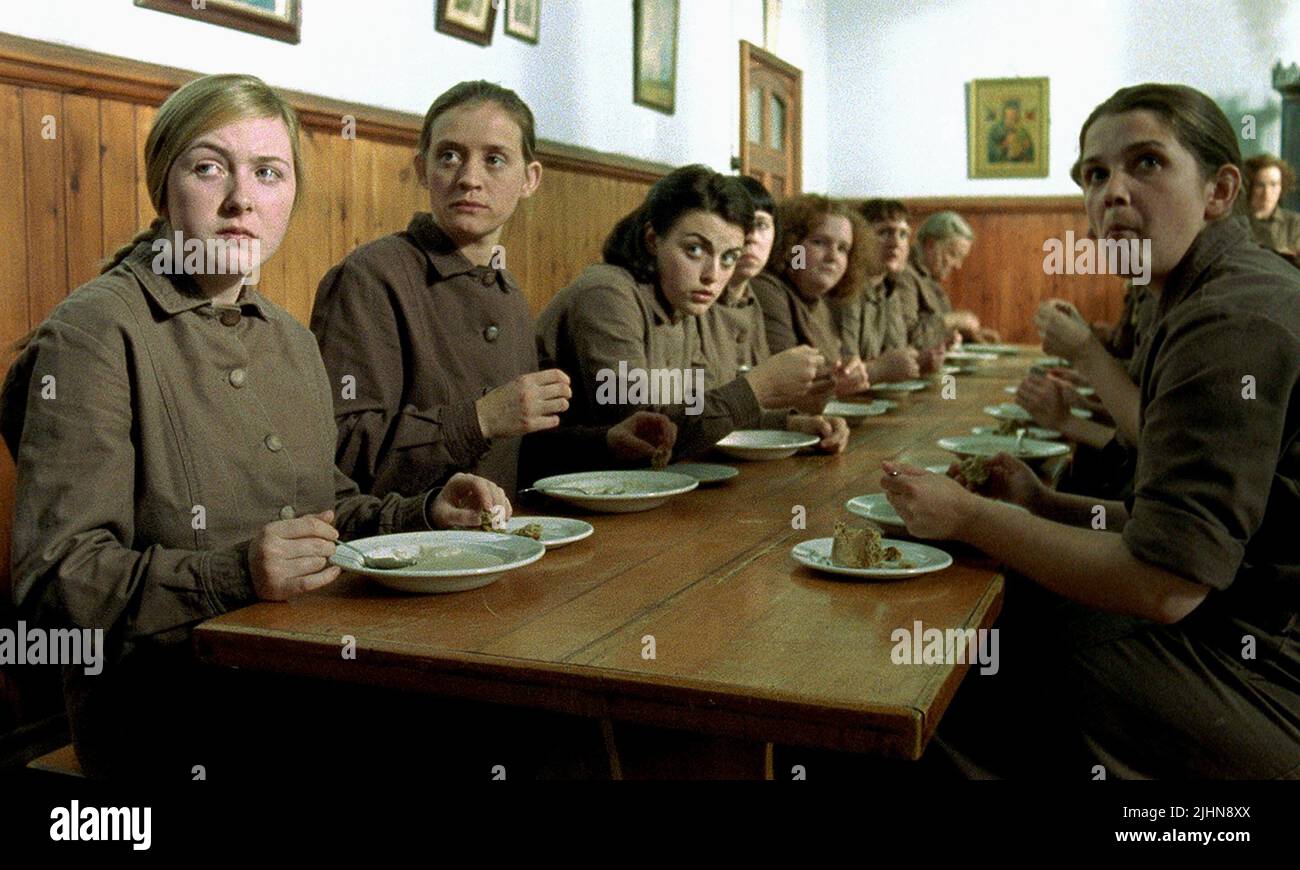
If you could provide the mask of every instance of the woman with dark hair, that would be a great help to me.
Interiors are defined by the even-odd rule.
[[[617,224],[604,244],[604,264],[590,266],[571,284],[556,295],[538,317],[538,345],[542,360],[568,373],[575,389],[565,421],[580,424],[617,421],[641,403],[665,411],[679,426],[677,457],[700,453],[737,428],[789,428],[819,435],[822,449],[838,453],[848,441],[843,419],[788,414],[788,410],[829,386],[821,357],[813,348],[799,347],[767,358],[742,375],[738,372],[734,341],[712,307],[730,279],[754,219],[754,203],[737,181],[696,164],[675,170],[652,186],[643,204]],[[657,385],[653,391],[636,389],[638,383]]]
[[[661,417],[642,415],[607,428],[555,432],[571,393],[567,375],[554,368],[538,370],[532,312],[521,289],[507,268],[501,232],[521,201],[531,196],[540,183],[542,166],[535,158],[534,120],[530,109],[513,91],[484,81],[460,82],[437,98],[426,114],[413,163],[417,179],[429,192],[430,211],[416,214],[406,229],[357,248],[321,280],[310,321],[331,379],[338,430],[337,462],[365,491],[410,493],[435,484],[456,472],[471,471],[491,479],[513,496],[521,475],[525,484],[544,474],[606,464],[649,460],[659,446],[671,445],[671,425]]]
[[[776,232],[775,215],[776,207],[772,196],[761,182],[749,176],[738,176],[737,181],[749,194],[755,208],[753,226],[746,236],[743,250],[726,290],[719,298],[714,308],[730,330],[736,344],[738,369],[742,372],[747,371],[769,356],[763,312],[750,286],[751,280],[761,273],[770,258]]]
[[[1071,778],[1162,777],[1300,778],[1300,546],[1294,533],[1300,500],[1300,274],[1254,242],[1243,216],[1241,159],[1233,126],[1209,97],[1189,87],[1151,84],[1121,89],[1092,112],[1080,131],[1080,158],[1072,174],[1081,186],[1091,231],[1098,239],[1151,239],[1150,289],[1158,308],[1138,366],[1140,402],[1133,495],[1114,502],[1048,492],[1026,466],[1004,454],[993,460],[983,492],[1027,506],[1032,514],[970,492],[950,478],[887,462],[881,484],[914,535],[971,543],[1020,574],[1009,581],[1002,623],[1004,662],[997,675],[972,677],[959,691],[939,735],[962,758],[1024,776],[1050,770]]]

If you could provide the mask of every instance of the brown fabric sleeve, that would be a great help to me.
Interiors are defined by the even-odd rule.
[[[421,408],[401,404],[406,374],[404,352],[412,345],[396,315],[390,285],[364,265],[346,260],[326,274],[319,287],[310,323],[328,373],[338,430],[336,463],[364,491],[369,491],[377,479],[403,479],[402,469],[416,469],[420,478],[437,480],[456,470],[472,467],[489,448],[478,423],[475,396],[444,405]],[[355,398],[343,398],[343,378],[354,378]]]
[[[765,338],[770,354],[776,354],[802,343],[796,331],[789,296],[782,280],[764,273],[752,279],[750,287],[758,302],[763,314]]]

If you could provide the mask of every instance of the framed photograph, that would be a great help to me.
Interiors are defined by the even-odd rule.
[[[977,79],[968,84],[968,152],[969,178],[988,178],[1047,177],[1049,170],[1049,81],[1045,78]]]
[[[269,38],[296,44],[300,42],[301,0],[135,0],[135,6],[182,16],[252,33]]]
[[[505,32],[509,35],[533,44],[537,44],[539,40],[540,14],[541,0],[507,0],[506,13]]]
[[[634,102],[670,114],[675,112],[677,36],[679,0],[634,0]]]
[[[497,7],[500,0],[435,0],[435,26],[437,31],[485,46],[491,44]]]

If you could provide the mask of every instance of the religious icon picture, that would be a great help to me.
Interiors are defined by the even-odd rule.
[[[178,15],[295,44],[299,43],[301,27],[301,0],[205,0],[201,4],[188,0],[135,0],[135,6]]]
[[[440,32],[485,46],[491,44],[496,14],[499,3],[494,0],[435,0],[435,29]]]
[[[968,86],[968,167],[970,178],[1047,177],[1049,169],[1049,86],[1047,77],[1038,78],[992,79],[974,80]]]

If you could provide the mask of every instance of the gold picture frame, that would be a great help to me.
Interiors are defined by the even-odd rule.
[[[675,96],[679,0],[634,0],[634,103],[670,114],[675,113]]]
[[[968,169],[970,178],[1024,178],[1047,177],[1049,173],[1049,81],[1047,77],[973,80],[968,86]]]
[[[499,0],[435,0],[435,29],[440,32],[484,46],[491,44]]]
[[[539,42],[541,0],[507,0],[506,7],[506,15],[504,29],[506,34],[535,45]]]
[[[205,0],[197,9],[191,0],[135,0],[134,6],[181,16],[298,45],[301,37],[301,0]]]

